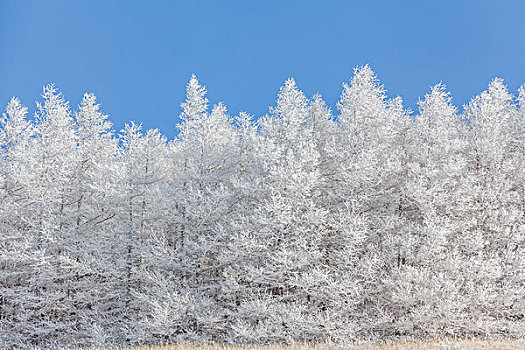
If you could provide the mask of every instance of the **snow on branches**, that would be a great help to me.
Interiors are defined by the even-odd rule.
[[[333,113],[320,96],[306,97],[292,78],[285,82],[268,114],[256,120],[244,112],[232,118],[223,103],[209,108],[205,89],[193,75],[188,84],[177,138],[169,141],[156,130],[145,131],[133,122],[116,134],[93,94],[86,94],[75,111],[52,84],[45,87],[34,119],[26,119],[27,109],[14,97],[0,118],[0,347],[28,347],[117,345],[176,341],[244,343],[338,342],[387,337],[500,336],[525,337],[525,198],[524,87],[515,98],[498,78],[459,113],[444,85],[439,83],[420,101],[417,115],[405,109],[400,98],[390,99],[369,65],[356,69]]]

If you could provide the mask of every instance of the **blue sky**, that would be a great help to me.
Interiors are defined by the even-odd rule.
[[[401,95],[407,106],[414,109],[419,96],[423,96],[433,84],[443,81],[450,88],[457,106],[466,103],[469,98],[485,89],[489,81],[496,76],[504,78],[510,89],[515,91],[525,80],[525,1],[305,1],[57,1],[53,0],[31,1],[0,0],[0,105],[4,108],[11,96],[17,96],[34,111],[34,101],[39,100],[43,84],[54,82],[75,107],[84,92],[94,92],[118,130],[129,120],[143,122],[145,128],[158,128],[171,139],[174,135],[186,82],[194,72],[207,88],[212,104],[223,100],[232,115],[244,110],[257,116],[263,115],[274,102],[279,88],[289,76],[293,76],[302,90],[309,96],[319,92],[334,109],[343,82],[350,79],[354,67],[368,63],[375,71],[391,96]]]

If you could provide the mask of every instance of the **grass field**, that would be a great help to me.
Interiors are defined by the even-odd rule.
[[[471,340],[467,341],[449,340],[441,340],[443,341],[423,342],[414,342],[410,341],[402,342],[379,344],[360,344],[343,346],[331,345],[316,345],[308,344],[282,345],[238,346],[215,344],[191,345],[183,345],[147,346],[118,349],[121,350],[284,350],[337,349],[360,350],[453,350],[525,350],[525,340],[493,340],[489,341],[483,340]]]

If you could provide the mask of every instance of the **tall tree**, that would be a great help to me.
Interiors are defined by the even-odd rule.
[[[27,207],[31,200],[31,196],[23,180],[22,175],[25,169],[25,154],[32,132],[31,123],[26,120],[27,108],[23,106],[17,98],[12,98],[0,120],[0,263],[0,327],[2,331],[0,338],[0,346],[7,347],[16,346],[27,340],[27,335],[24,331],[25,313],[23,304],[30,296],[30,280],[35,260],[32,251],[32,242],[28,234]]]
[[[83,306],[78,304],[75,276],[86,268],[77,253],[72,232],[75,222],[74,212],[76,195],[75,182],[77,158],[76,148],[77,144],[73,119],[67,102],[52,84],[43,89],[44,104],[37,104],[38,110],[35,116],[35,135],[31,138],[25,155],[26,160],[23,178],[31,197],[27,220],[30,224],[28,234],[32,241],[32,252],[37,260],[33,267],[30,283],[32,295],[21,302],[25,313],[25,320],[20,333],[28,337],[35,344],[48,344],[59,341],[69,341],[73,344],[83,343],[82,333],[85,328],[77,317]]]
[[[114,131],[107,115],[103,114],[94,94],[85,93],[77,110],[73,114],[75,121],[74,127],[77,146],[75,151],[77,155],[74,173],[74,207],[72,215],[75,221],[72,228],[72,244],[76,250],[75,254],[89,267],[84,273],[75,275],[78,299],[82,301],[82,318],[87,324],[86,338],[88,343],[97,344],[110,344],[115,342],[122,324],[122,319],[118,313],[122,313],[122,305],[116,292],[119,275],[114,263],[121,256],[115,252],[115,245],[119,243],[115,236],[118,217],[115,208],[118,201],[115,157],[117,150],[117,140],[113,135]]]
[[[468,332],[478,332],[482,334],[489,334],[500,331],[510,331],[508,323],[521,315],[520,311],[516,311],[522,304],[513,291],[524,287],[514,279],[523,272],[519,249],[523,242],[523,235],[520,223],[523,219],[523,213],[521,205],[520,155],[516,143],[517,109],[511,95],[501,79],[494,79],[489,85],[487,90],[471,100],[465,111],[465,117],[469,126],[467,130],[468,146],[465,151],[467,159],[467,170],[464,175],[460,192],[463,199],[463,213],[468,215],[459,216],[463,223],[462,252],[467,258],[464,265],[466,277],[464,289],[477,296],[464,304],[468,309],[469,317],[479,318],[478,322],[472,324]],[[502,319],[506,321],[499,323],[494,322]]]
[[[417,235],[411,240],[411,257],[399,272],[391,285],[393,302],[399,314],[395,324],[398,331],[407,334],[418,332],[433,337],[445,334],[451,337],[456,330],[451,324],[451,320],[457,323],[458,310],[454,302],[460,289],[454,281],[463,279],[457,268],[457,254],[454,250],[458,228],[454,213],[449,210],[456,205],[454,190],[460,186],[460,177],[465,168],[463,153],[465,142],[460,133],[462,126],[455,107],[445,86],[441,83],[434,86],[424,99],[419,102],[419,114],[415,116],[415,122],[412,128],[417,137],[410,147],[411,159],[409,167],[411,173],[406,190],[407,195],[415,205],[416,213],[415,221]]]

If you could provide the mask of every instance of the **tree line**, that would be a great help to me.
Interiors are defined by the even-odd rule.
[[[246,113],[231,117],[222,103],[209,108],[205,89],[194,76],[190,79],[176,138],[168,141],[158,130],[144,130],[133,121],[117,134],[93,94],[85,94],[79,106],[74,110],[52,84],[45,87],[34,118],[27,118],[28,109],[13,97],[0,119],[0,347],[120,345],[161,342],[289,343],[297,341],[338,342],[395,337],[496,336],[525,337],[525,88],[512,95],[501,79],[495,79],[459,112],[443,84],[436,85],[420,100],[417,114],[405,109],[401,98],[389,98],[370,66],[357,67],[350,82],[345,84],[335,113],[318,94],[308,99],[291,78],[285,82],[268,114],[257,119]]]

